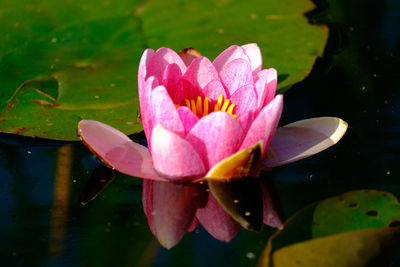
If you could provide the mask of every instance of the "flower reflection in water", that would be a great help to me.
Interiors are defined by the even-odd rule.
[[[271,197],[271,187],[266,185],[268,180],[253,178],[244,180],[236,180],[229,182],[213,181],[207,186],[199,184],[188,184],[143,180],[143,204],[145,213],[147,217],[150,229],[164,247],[169,248],[173,247],[181,240],[185,233],[195,230],[200,223],[214,238],[222,241],[229,242],[235,237],[241,226],[247,230],[260,231],[263,223],[273,227],[282,228],[282,222],[278,200]]]

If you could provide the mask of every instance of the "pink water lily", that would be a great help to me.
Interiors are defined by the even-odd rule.
[[[194,49],[184,49],[179,54],[168,48],[161,48],[156,51],[148,49],[143,53],[139,66],[138,82],[141,116],[148,147],[136,143],[120,131],[100,122],[89,120],[79,121],[78,132],[81,139],[106,165],[126,174],[145,179],[143,201],[146,214],[153,232],[166,247],[174,246],[186,232],[192,230],[201,222],[210,233],[219,239],[227,241],[233,238],[239,226],[229,215],[225,213],[212,193],[207,195],[205,205],[200,205],[198,200],[182,201],[191,198],[197,189],[190,187],[184,193],[177,184],[160,183],[157,181],[188,182],[202,183],[213,180],[226,180],[257,176],[260,169],[273,167],[292,162],[315,154],[331,146],[339,141],[347,129],[347,124],[340,119],[332,117],[322,117],[295,122],[277,129],[283,106],[283,95],[276,95],[277,73],[274,68],[262,69],[262,56],[259,48],[255,43],[241,46],[233,45],[225,50],[212,62]],[[274,212],[268,194],[264,193],[264,223],[277,227],[283,226],[280,218],[271,220],[268,216]],[[154,208],[165,218],[180,218],[171,224],[180,226],[169,229],[160,217],[153,217]],[[170,208],[171,203],[179,203],[176,211]],[[185,218],[175,217],[184,211],[188,212]],[[220,230],[221,225],[231,225],[224,231]],[[208,217],[214,217],[215,221],[208,225]],[[163,195],[171,197],[166,200]]]
[[[83,120],[79,123],[79,134],[84,143],[109,166],[129,175],[148,179],[170,181],[197,181],[202,178],[211,179],[230,179],[248,175],[242,172],[221,172],[221,170],[234,169],[248,165],[248,160],[255,160],[246,150],[256,145],[261,154],[259,158],[265,167],[271,167],[294,161],[316,153],[336,143],[346,131],[347,124],[340,119],[327,117],[297,122],[284,127],[274,135],[283,108],[283,95],[275,95],[277,82],[277,72],[274,68],[262,69],[262,56],[259,48],[255,43],[241,46],[233,45],[225,50],[212,62],[194,49],[184,49],[179,54],[168,48],[160,48],[155,52],[148,48],[143,54],[139,65],[138,82],[142,121],[148,144],[147,148],[131,141],[126,135],[111,127],[97,121]],[[249,170],[253,176],[261,164],[252,164],[255,170]]]

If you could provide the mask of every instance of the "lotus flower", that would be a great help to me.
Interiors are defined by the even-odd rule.
[[[276,129],[281,115],[283,104],[283,95],[276,95],[277,73],[274,68],[262,69],[262,56],[259,48],[255,43],[241,46],[233,45],[225,50],[212,62],[194,49],[184,49],[179,54],[168,48],[160,48],[155,52],[149,48],[143,53],[139,66],[138,81],[141,116],[148,147],[132,142],[128,137],[116,129],[97,121],[84,120],[79,123],[79,134],[82,140],[106,165],[126,174],[150,180],[180,182],[201,182],[215,180],[225,180],[257,176],[261,167],[268,168],[292,162],[319,152],[336,143],[343,135],[347,128],[347,124],[338,118],[324,117],[296,122]],[[157,206],[158,201],[170,202],[162,200],[156,192],[150,194],[144,193],[144,208]],[[209,213],[219,209],[211,193],[207,204]],[[185,231],[197,223],[189,220],[185,222]],[[145,182],[145,191],[149,192],[150,187],[152,183]],[[180,238],[173,234],[173,238],[165,237],[175,241]],[[149,224],[154,225],[151,218]]]

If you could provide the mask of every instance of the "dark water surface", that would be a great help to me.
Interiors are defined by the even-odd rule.
[[[80,197],[93,169],[99,164],[94,157],[82,144],[46,141],[0,134],[0,257],[2,266],[147,266],[254,266],[269,237],[275,230],[266,226],[261,233],[248,232],[242,229],[231,243],[223,243],[213,238],[201,227],[185,236],[176,247],[168,251],[160,246],[149,230],[141,201],[141,180],[118,174],[112,183],[93,201],[82,207]],[[349,128],[344,138],[334,147],[316,156],[286,166],[275,168],[269,175],[273,178],[282,202],[286,218],[309,203],[352,190],[369,188],[388,191],[400,198],[400,86],[398,81],[400,61],[400,4],[398,0],[374,1],[322,1],[317,1],[319,9],[308,14],[310,21],[318,24],[327,23],[331,31],[324,57],[318,60],[309,77],[289,90],[285,95],[284,112],[281,121],[281,125],[302,119],[321,116],[333,116],[341,118],[348,122]]]

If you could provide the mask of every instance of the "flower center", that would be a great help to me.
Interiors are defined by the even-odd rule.
[[[236,105],[232,103],[229,99],[224,100],[224,98],[222,94],[220,94],[217,101],[212,109],[211,105],[212,106],[208,97],[204,97],[204,99],[200,96],[198,96],[196,100],[194,99],[185,99],[185,105],[190,109],[191,109],[194,114],[201,118],[202,117],[214,111],[222,111],[226,112],[236,118],[237,116],[238,115],[234,114],[235,110],[234,110]]]

